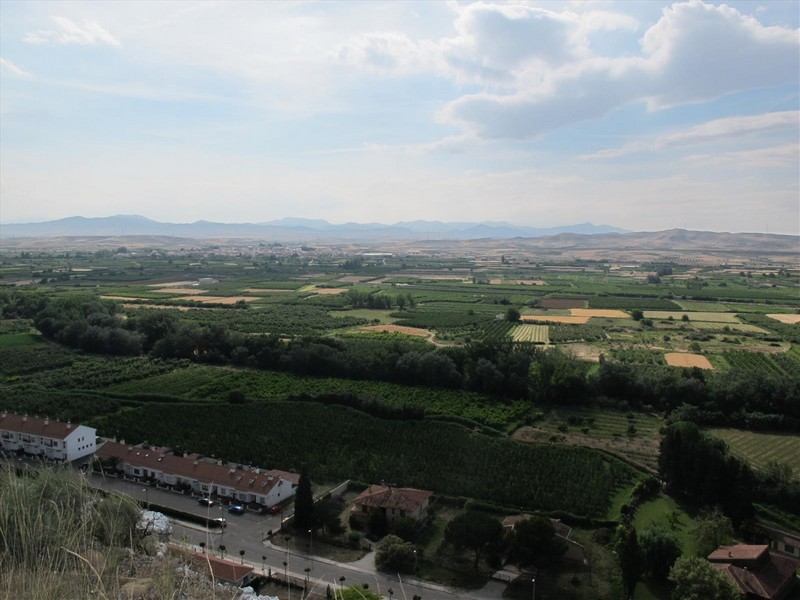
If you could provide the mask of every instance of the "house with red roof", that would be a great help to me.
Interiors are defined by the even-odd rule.
[[[25,454],[38,456],[49,460],[61,462],[71,462],[92,455],[96,449],[96,429],[82,425],[73,425],[70,421],[62,422],[25,415],[17,415],[3,411],[0,415],[0,448],[6,453],[24,452]]]
[[[166,448],[134,446],[110,440],[105,442],[97,449],[96,456],[102,461],[116,461],[116,469],[131,478],[143,481],[154,481],[172,487],[183,487],[203,496],[218,496],[264,507],[270,507],[294,496],[299,480],[299,474],[273,469],[267,470],[236,465],[225,465],[221,460],[205,458],[197,454],[186,454],[178,455]]]
[[[206,553],[194,553],[191,561],[195,569],[210,574],[214,580],[240,587],[245,585],[254,577],[254,570],[253,566],[238,563],[222,559]]]
[[[401,518],[408,518],[418,522],[424,521],[427,516],[427,511],[433,492],[411,488],[400,488],[382,485],[372,485],[363,492],[355,499],[351,514],[355,518],[365,522],[373,512],[380,512],[385,516],[388,523]]]
[[[722,546],[709,555],[708,559],[712,566],[728,576],[747,600],[784,600],[789,598],[798,587],[797,571],[800,561],[790,557],[771,552],[767,545],[748,545],[738,544],[730,546]]]

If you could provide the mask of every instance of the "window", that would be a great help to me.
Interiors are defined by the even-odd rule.
[[[796,549],[794,546],[787,544],[784,543],[784,552],[792,554],[794,554]]]

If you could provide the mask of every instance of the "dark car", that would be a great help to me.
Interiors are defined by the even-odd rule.
[[[226,527],[227,524],[225,519],[221,518],[217,518],[209,520],[209,527],[218,527],[222,528]]]
[[[244,513],[245,512],[245,508],[243,505],[239,504],[234,504],[228,507],[228,513],[240,515]]]
[[[277,514],[281,512],[282,512],[282,506],[276,504],[268,508],[267,511],[270,514]]]
[[[209,498],[205,497],[203,497],[198,500],[199,504],[205,506],[210,506],[208,507],[214,506],[215,502]]]

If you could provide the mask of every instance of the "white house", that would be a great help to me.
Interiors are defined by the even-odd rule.
[[[71,462],[94,453],[96,449],[96,430],[90,427],[55,421],[22,415],[11,414],[4,411],[0,415],[0,447],[7,453],[23,450],[26,454],[39,456],[53,461]]]
[[[240,468],[223,465],[222,461],[205,459],[196,454],[179,456],[164,448],[131,446],[113,441],[107,441],[101,445],[96,454],[98,459],[107,461],[113,459],[117,461],[116,468],[128,476],[142,480],[156,481],[171,486],[188,486],[195,494],[220,496],[251,504],[270,507],[294,496],[299,480],[299,474],[276,470],[265,470],[257,468]]]

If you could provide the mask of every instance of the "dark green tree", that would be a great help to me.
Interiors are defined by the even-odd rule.
[[[541,566],[557,561],[567,550],[567,544],[561,538],[556,535],[555,529],[551,521],[543,517],[535,516],[515,524],[511,543],[511,552],[520,567],[527,567],[532,565]]]
[[[295,519],[294,524],[297,529],[306,530],[314,525],[314,507],[311,483],[306,469],[304,468],[301,473],[298,484],[294,501],[294,511]]]
[[[520,312],[517,308],[511,307],[506,312],[506,320],[510,322],[518,322],[520,319]]]
[[[635,588],[642,571],[642,557],[635,529],[629,525],[620,525],[617,530],[615,549],[620,567],[622,577],[624,592],[624,599],[627,600],[633,597]]]
[[[375,563],[377,568],[381,570],[402,573],[409,573],[413,571],[415,559],[415,547],[412,543],[404,541],[396,535],[387,535],[379,544],[375,554]]]
[[[502,535],[502,525],[499,520],[482,512],[474,511],[469,511],[461,514],[449,522],[445,530],[445,540],[457,548],[469,548],[475,552],[475,567],[477,568],[482,552],[487,548],[499,542]]]
[[[661,528],[649,528],[640,534],[638,542],[641,549],[644,572],[654,579],[660,581],[666,581],[672,566],[682,553],[681,547],[674,535]]]

